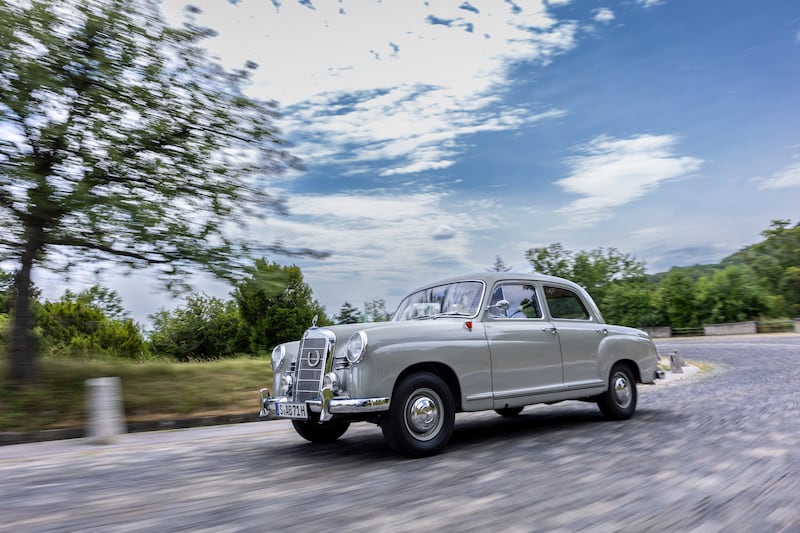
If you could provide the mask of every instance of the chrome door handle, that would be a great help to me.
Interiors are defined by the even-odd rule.
[[[549,328],[543,328],[542,331],[547,332],[549,332],[555,335],[557,333],[557,329],[555,327],[551,327]]]
[[[607,334],[609,333],[607,328],[602,328],[604,329],[597,329],[596,332],[605,336],[609,335]]]

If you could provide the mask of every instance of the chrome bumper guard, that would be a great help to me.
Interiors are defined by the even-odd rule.
[[[365,414],[386,411],[390,408],[390,398],[327,398],[323,391],[323,397],[327,400],[309,400],[305,402],[311,412],[321,413],[320,422],[329,421],[333,414]],[[263,417],[276,413],[274,403],[291,403],[290,399],[286,397],[271,397],[268,388],[260,389],[261,410],[258,416]]]

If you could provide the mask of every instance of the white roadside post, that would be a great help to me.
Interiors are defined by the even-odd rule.
[[[121,382],[119,377],[105,377],[86,380],[87,396],[87,413],[88,417],[87,436],[90,443],[99,444],[111,444],[116,440],[117,436],[126,432],[121,391]]]

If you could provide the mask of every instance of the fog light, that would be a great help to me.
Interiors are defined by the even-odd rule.
[[[278,395],[286,395],[291,394],[293,384],[293,380],[292,376],[287,375],[281,377],[280,381],[280,385],[281,389]]]
[[[338,392],[339,388],[339,381],[338,377],[335,373],[331,372],[324,375],[323,380],[323,388],[327,388],[334,392]]]

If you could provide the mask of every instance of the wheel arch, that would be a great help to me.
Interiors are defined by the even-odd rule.
[[[638,364],[634,360],[623,358],[614,361],[608,368],[607,375],[611,375],[610,374],[615,365],[623,364],[629,368],[633,374],[634,380],[638,383],[642,382],[640,369]]]
[[[440,362],[421,362],[410,366],[405,369],[398,375],[393,387],[392,395],[394,398],[398,386],[406,377],[419,372],[429,372],[436,375],[443,380],[450,390],[455,403],[456,411],[459,412],[463,410],[461,388],[460,383],[456,374],[450,366]]]

